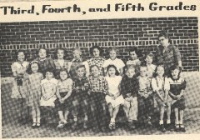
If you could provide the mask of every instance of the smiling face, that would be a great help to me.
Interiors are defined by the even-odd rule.
[[[18,61],[22,62],[26,59],[25,58],[24,52],[19,52],[17,57]]]
[[[138,57],[135,51],[131,51],[129,54],[131,60],[134,60],[138,58]]]
[[[77,72],[78,77],[80,77],[80,78],[84,76],[86,71],[84,67],[79,67],[81,68],[78,68],[76,72]]]
[[[46,75],[46,79],[50,80],[51,79],[53,78],[53,73],[52,72],[48,72],[47,70]]]
[[[80,59],[81,55],[81,54],[80,50],[74,50],[73,53],[73,57],[76,59]]]
[[[116,69],[114,67],[110,67],[108,70],[108,75],[112,77],[115,76],[116,72]]]
[[[115,50],[111,50],[109,53],[110,59],[112,60],[116,59],[117,54]]]
[[[166,47],[169,45],[169,39],[164,37],[165,36],[160,36],[162,37],[158,37],[160,38],[158,39],[161,46]]]
[[[41,49],[39,50],[39,54],[38,54],[40,59],[43,59],[47,57],[47,53],[45,49]]]
[[[61,70],[60,75],[61,80],[66,80],[68,77],[68,75],[66,71],[62,71]]]
[[[176,70],[171,70],[171,74],[173,79],[178,79],[179,73],[179,69],[174,69]]]
[[[99,76],[100,75],[100,71],[99,71],[98,67],[94,66],[91,68],[91,74],[95,77]]]
[[[164,67],[163,66],[159,66],[158,65],[157,70],[156,72],[159,77],[162,77],[164,74]]]
[[[38,70],[39,68],[37,63],[33,63],[31,66],[31,71],[34,73],[38,72]]]
[[[64,50],[59,49],[57,52],[57,58],[59,59],[63,59],[64,57]]]
[[[97,58],[98,57],[100,56],[100,52],[99,49],[95,48],[93,50],[93,56]]]
[[[143,66],[141,67],[140,68],[140,75],[141,77],[145,77],[147,74],[147,68]]]
[[[126,74],[128,78],[132,78],[135,74],[135,69],[134,68],[130,68],[126,70]]]
[[[147,64],[152,64],[153,60],[154,59],[150,56],[148,54],[145,60]]]

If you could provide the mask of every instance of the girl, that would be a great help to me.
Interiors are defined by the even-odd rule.
[[[65,55],[65,50],[61,48],[60,48],[58,49],[57,49],[55,58],[56,57],[55,61],[54,59],[53,62],[54,60],[55,70],[55,78],[58,79],[60,78],[60,71],[61,69],[65,69],[65,70],[69,71],[69,66],[68,61],[64,59]]]
[[[162,65],[158,65],[156,69],[156,77],[152,79],[152,83],[151,83],[154,94],[155,99],[158,105],[160,112],[160,119],[159,123],[160,127],[160,130],[164,132],[166,130],[164,126],[164,120],[163,122],[165,109],[166,107],[167,111],[167,129],[170,129],[170,125],[171,121],[170,118],[171,114],[171,110],[170,97],[168,97],[168,91],[170,88],[169,83],[166,82],[166,77],[164,77],[164,67]]]
[[[130,66],[131,65],[135,67],[136,74],[138,75],[140,70],[139,71],[140,67],[141,61],[140,61],[138,57],[139,57],[139,53],[137,49],[138,48],[133,47],[135,48],[130,49],[129,52],[129,59],[126,63],[127,66]]]
[[[38,58],[35,59],[35,61],[37,61],[39,65],[41,73],[44,75],[46,74],[46,70],[51,69],[55,69],[55,65],[52,59],[47,57],[48,55],[47,50],[43,48],[40,48],[38,52]]]
[[[40,102],[40,104],[44,109],[44,113],[47,117],[47,119],[53,115],[52,113],[51,115],[52,108],[53,107],[55,106],[54,102],[56,99],[56,91],[57,81],[54,77],[54,75],[53,70],[49,69],[50,70],[46,70],[45,79],[44,79],[41,81],[42,95]]]
[[[103,71],[102,67],[105,60],[102,56],[101,58],[102,50],[99,46],[92,46],[94,47],[90,48],[90,53],[92,56],[92,58],[86,61],[85,66],[86,66],[87,76],[90,74],[90,70],[89,72],[91,66],[93,65],[97,65],[98,66],[100,70],[102,75],[103,75]]]
[[[180,76],[181,72],[181,68],[178,66],[173,66],[170,68],[171,74],[171,75],[169,79],[168,78],[169,85],[170,83],[170,87],[169,94],[170,96],[173,100],[173,105],[175,112],[175,119],[176,117],[175,124],[175,129],[176,131],[180,131],[185,132],[185,127],[183,123],[183,119],[185,106],[185,102],[184,91],[186,87],[186,81]]]
[[[150,81],[153,77],[154,76],[156,67],[153,63],[154,56],[153,53],[152,54],[151,52],[147,54],[146,57],[145,61],[146,61],[147,70],[147,74],[150,79]]]
[[[28,94],[27,83],[25,80],[27,74],[26,72],[29,65],[29,64],[30,63],[25,60],[26,58],[24,51],[21,50],[17,52],[17,61],[12,64],[11,67],[14,78],[12,90],[11,98],[14,98],[20,100],[21,104],[20,108],[19,106],[20,111],[19,118],[23,122],[26,116],[25,110],[26,98]]]
[[[56,96],[57,94],[57,99],[55,101],[55,107],[58,111],[59,118],[60,120],[58,125],[57,128],[63,128],[67,123],[69,111],[71,108],[71,100],[70,96],[71,97],[73,82],[69,77],[69,76],[68,72],[64,69],[61,69],[60,72],[60,80],[58,82]]]
[[[118,71],[120,74],[121,76],[123,73],[123,69],[125,65],[123,61],[121,59],[117,58],[117,50],[114,48],[110,48],[109,53],[110,58],[106,60],[105,61],[103,65],[104,71],[104,73],[107,73],[107,66],[111,64],[116,66]]]
[[[74,80],[74,87],[72,96],[73,100],[72,103],[73,107],[72,112],[74,119],[74,123],[72,127],[74,129],[78,128],[77,127],[77,118],[80,113],[79,108],[81,109],[84,117],[83,128],[86,129],[88,128],[88,124],[89,106],[89,97],[88,93],[89,87],[88,78],[86,77],[86,73],[85,66],[83,65],[79,65],[76,70],[77,76]]]
[[[107,113],[105,96],[108,92],[108,84],[104,77],[100,75],[100,70],[98,66],[96,65],[94,65],[90,67],[91,74],[89,78],[89,84],[90,88],[89,91],[90,95],[91,115],[92,123],[92,127],[95,132],[102,131],[106,131],[107,117]]]
[[[119,86],[122,79],[122,77],[120,76],[116,76],[119,74],[116,67],[113,65],[109,65],[107,68],[108,77],[107,75],[106,80],[108,84],[108,94],[106,96],[106,101],[108,105],[110,116],[111,118],[109,126],[110,129],[113,130],[115,129],[115,120],[119,110],[120,105],[124,103],[124,101],[123,97],[120,93]]]
[[[31,70],[31,74],[28,77],[29,89],[29,93],[30,93],[28,98],[29,100],[29,105],[31,106],[32,110],[32,118],[33,122],[32,126],[33,128],[41,126],[40,125],[40,107],[39,109],[40,105],[41,91],[41,80],[43,79],[43,75],[39,72],[38,73],[39,67],[38,62],[36,61],[32,61],[34,62],[31,62],[30,66]]]

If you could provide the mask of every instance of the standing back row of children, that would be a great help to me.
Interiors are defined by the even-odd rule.
[[[70,111],[72,115],[74,122],[71,128],[76,129],[78,125],[78,115],[80,112],[80,107],[84,116],[83,127],[88,129],[88,124],[89,118],[91,118],[94,130],[100,130],[104,131],[107,125],[111,130],[115,129],[115,121],[121,104],[123,106],[127,119],[128,125],[131,129],[135,128],[137,120],[140,119],[146,124],[151,124],[153,108],[155,101],[158,105],[160,110],[160,128],[163,132],[167,129],[171,129],[171,122],[170,118],[171,114],[171,105],[173,104],[175,108],[175,129],[185,131],[183,123],[183,111],[185,108],[184,90],[186,86],[185,81],[180,76],[180,67],[176,66],[176,60],[181,58],[174,54],[173,60],[169,59],[170,58],[165,59],[166,49],[175,49],[175,47],[169,44],[169,38],[165,34],[159,37],[160,43],[164,37],[166,43],[161,43],[162,49],[162,53],[159,57],[163,54],[163,65],[156,66],[152,64],[154,54],[150,53],[146,56],[146,65],[143,65],[138,58],[136,49],[130,50],[130,60],[126,62],[126,67],[122,60],[117,58],[117,51],[113,48],[109,51],[110,57],[108,60],[104,60],[104,58],[100,57],[101,52],[101,48],[97,46],[91,48],[92,58],[86,61],[82,61],[80,49],[74,49],[73,54],[74,58],[71,62],[67,62],[64,58],[64,49],[57,49],[57,59],[53,60],[47,57],[47,50],[44,49],[40,49],[38,55],[39,57],[29,64],[25,59],[25,55],[22,50],[18,52],[18,61],[12,64],[12,68],[16,81],[13,88],[17,89],[17,92],[13,92],[12,97],[25,98],[30,106],[32,107],[33,127],[40,127],[40,106],[55,107],[58,112],[60,120],[58,126],[60,128],[67,124],[67,118]],[[170,68],[171,71],[165,77],[166,68],[165,64],[174,63]],[[164,126],[164,113],[166,107],[167,109],[167,125]],[[109,124],[106,120],[106,109],[107,107],[110,115]],[[155,72],[157,76],[153,76]],[[164,62],[169,60],[171,62]],[[167,66],[167,73],[169,69]]]

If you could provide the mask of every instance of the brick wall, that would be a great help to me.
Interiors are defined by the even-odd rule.
[[[158,45],[157,36],[161,30],[167,30],[169,33],[172,40],[172,44],[175,44],[179,49],[181,51],[184,71],[199,71],[198,36],[198,19],[195,17],[179,17],[173,18],[169,18],[142,18],[120,19],[96,20],[62,21],[34,22],[0,23],[0,48],[1,72],[2,76],[11,76],[10,64],[15,60],[15,54],[17,49],[22,49],[27,51],[27,59],[30,60],[36,56],[37,49],[41,46],[50,50],[50,55],[53,57],[54,50],[58,47],[66,48],[67,52],[67,59],[71,60],[72,56],[71,51],[74,46],[80,46],[83,52],[85,59],[89,58],[89,48],[94,45],[100,45],[104,50],[105,57],[107,57],[107,48],[112,46],[119,47],[119,57],[125,61],[128,59],[128,47],[137,46],[140,51],[144,53],[148,51],[155,51],[155,47]]]

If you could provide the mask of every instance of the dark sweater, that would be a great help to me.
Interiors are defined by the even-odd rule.
[[[129,77],[125,75],[122,79],[120,87],[121,87],[121,93],[124,98],[126,98],[128,93],[132,93],[131,94],[132,97],[136,97],[138,92],[139,86],[137,76],[134,75],[132,78],[129,78]]]

